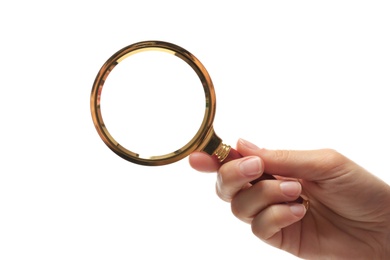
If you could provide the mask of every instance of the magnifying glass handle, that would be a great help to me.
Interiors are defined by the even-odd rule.
[[[227,156],[221,163],[222,164],[226,163],[232,160],[242,158],[243,156],[236,150],[232,148],[231,147],[229,153]],[[273,176],[269,174],[265,173],[263,173],[261,177],[250,182],[253,185],[260,181],[265,180],[273,180],[277,179]],[[300,197],[294,202],[300,203],[304,203],[304,199],[301,197]]]

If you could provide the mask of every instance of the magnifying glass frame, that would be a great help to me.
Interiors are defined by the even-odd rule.
[[[171,43],[160,41],[143,41],[128,46],[120,50],[111,56],[104,64],[99,71],[95,79],[91,93],[90,103],[92,118],[96,129],[101,138],[108,147],[116,154],[124,159],[137,164],[152,166],[163,165],[172,163],[182,159],[194,151],[203,151],[211,155],[215,154],[218,158],[223,160],[229,154],[230,146],[222,144],[222,140],[216,135],[213,128],[213,124],[216,108],[216,98],[213,84],[209,74],[203,65],[196,57],[186,50],[181,47]],[[187,63],[197,74],[203,87],[205,95],[205,111],[202,123],[194,137],[186,144],[174,152],[163,155],[143,157],[139,154],[124,147],[112,137],[104,122],[101,111],[101,97],[104,84],[111,71],[122,61],[132,55],[143,51],[162,51],[174,55]]]

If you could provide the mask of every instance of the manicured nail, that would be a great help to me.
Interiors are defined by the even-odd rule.
[[[261,170],[261,165],[260,158],[258,157],[249,157],[240,163],[239,167],[241,174],[242,174],[249,177],[257,175],[259,175]]]
[[[239,139],[239,142],[243,145],[250,149],[254,150],[255,149],[259,149],[259,147],[258,147],[252,143],[243,139]]]
[[[281,183],[280,182],[280,187],[283,194],[287,196],[292,197],[298,196],[301,192],[301,185],[299,182],[295,181],[285,181]]]
[[[292,213],[296,216],[301,217],[305,214],[306,209],[305,208],[302,204],[292,204],[291,206],[290,204],[290,209]]]

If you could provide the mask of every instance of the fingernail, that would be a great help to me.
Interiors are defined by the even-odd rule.
[[[239,167],[241,174],[242,174],[249,177],[254,176],[260,174],[261,168],[260,158],[256,157],[251,157],[246,159],[240,163]]]
[[[306,210],[304,206],[301,204],[292,204],[291,206],[290,204],[290,209],[292,213],[296,216],[300,217],[304,215]]]
[[[254,149],[259,149],[259,147],[258,147],[254,144],[250,142],[243,139],[239,139],[239,141],[240,143],[248,148],[253,150]]]
[[[298,196],[301,192],[301,186],[299,182],[293,181],[285,181],[281,183],[280,184],[280,188],[284,195],[292,197]]]

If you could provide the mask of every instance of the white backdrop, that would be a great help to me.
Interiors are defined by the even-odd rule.
[[[3,1],[0,5],[1,46],[0,51],[1,86],[0,103],[1,118],[0,201],[0,259],[248,259],[295,258],[289,254],[268,246],[252,235],[250,227],[231,216],[229,204],[220,201],[214,193],[215,174],[200,174],[190,168],[186,159],[168,166],[150,168],[129,163],[112,153],[99,138],[92,123],[89,107],[89,97],[93,81],[102,64],[116,51],[134,42],[145,40],[162,40],[178,44],[195,54],[207,68],[214,82],[218,100],[215,130],[226,142],[234,145],[239,136],[267,148],[298,149],[335,148],[389,183],[390,105],[388,91],[390,84],[390,4],[386,1],[228,1],[221,2],[213,1],[61,1],[33,1]]]

